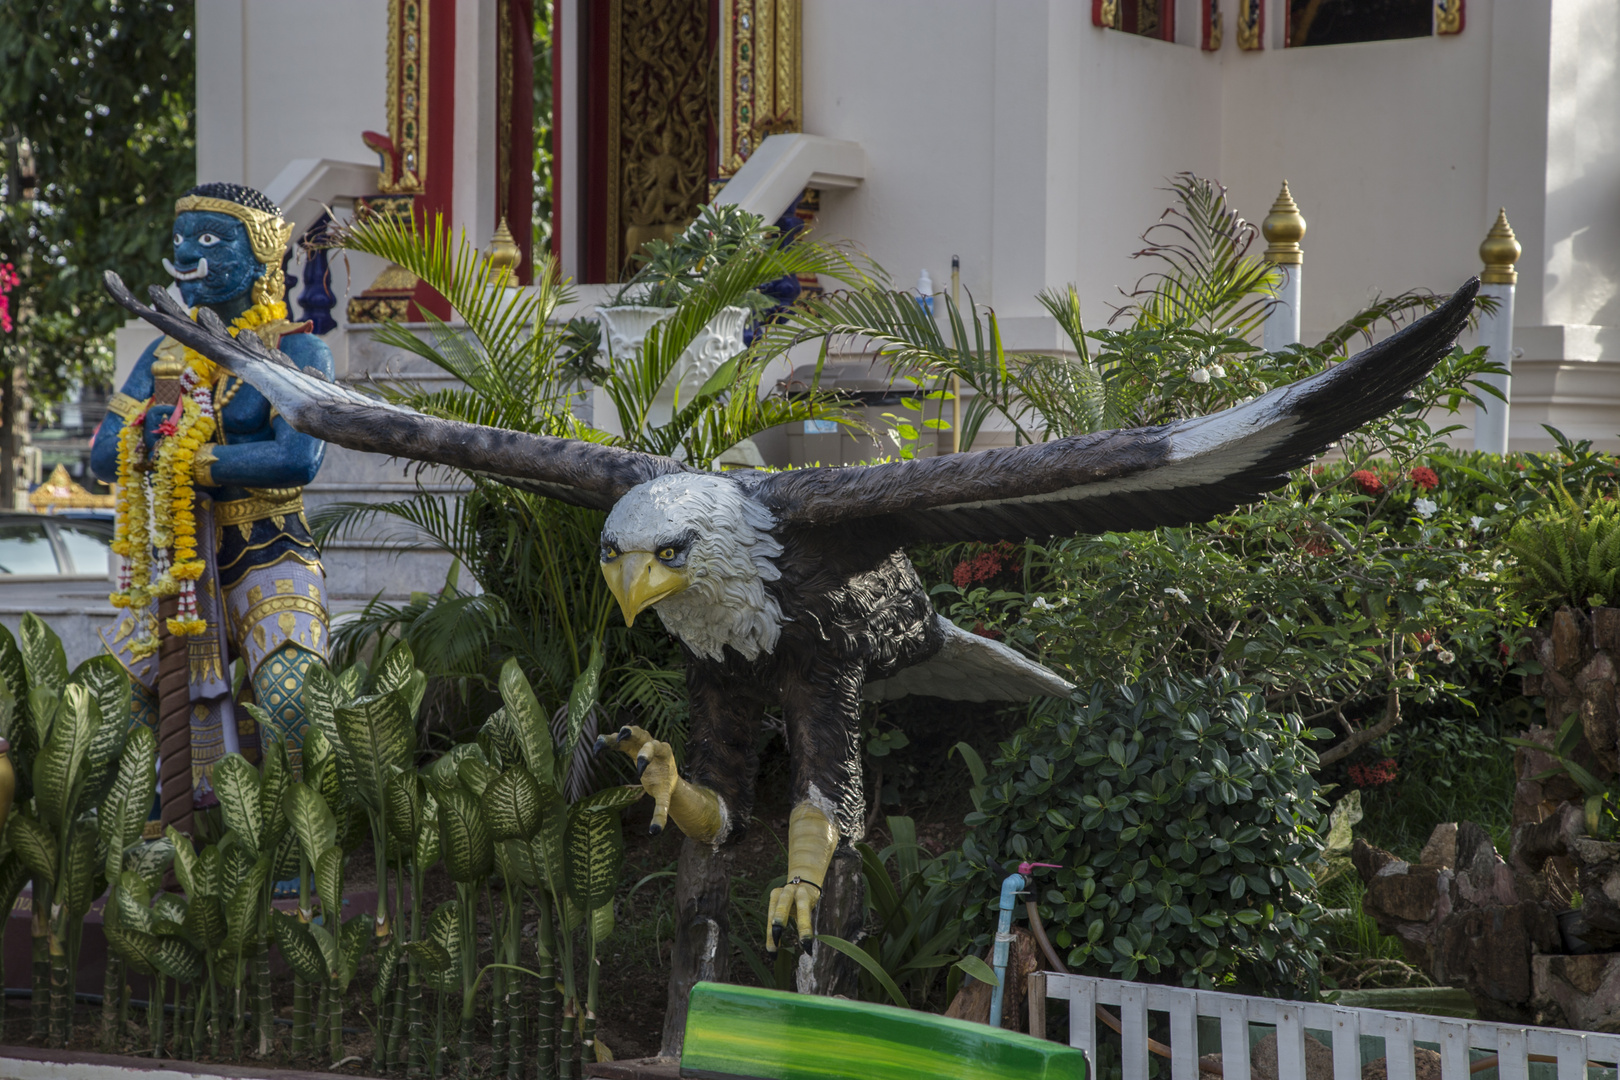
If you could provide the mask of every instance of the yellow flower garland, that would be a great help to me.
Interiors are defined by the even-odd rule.
[[[217,369],[213,362],[186,346],[181,395],[173,416],[174,432],[157,443],[152,470],[142,473],[137,467],[145,456],[143,421],[150,397],[120,431],[118,459],[119,490],[113,550],[127,560],[111,603],[143,612],[144,622],[130,648],[136,659],[149,655],[157,649],[155,620],[145,611],[154,598],[180,594],[179,615],[165,621],[170,632],[181,637],[207,633],[208,623],[196,612],[195,583],[206,571],[206,562],[198,557],[193,470],[196,453],[213,437],[218,425],[211,388]],[[230,334],[255,329],[288,315],[285,303],[256,304],[231,323]],[[152,581],[154,548],[159,575]]]

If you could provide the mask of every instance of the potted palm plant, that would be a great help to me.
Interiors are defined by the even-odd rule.
[[[609,304],[595,309],[609,363],[637,359],[653,327],[669,319],[685,299],[720,265],[779,245],[781,232],[761,217],[732,205],[706,205],[698,218],[672,241],[652,240],[643,248],[641,270],[615,291]],[[752,320],[779,301],[752,287],[730,304],[720,308],[694,335],[656,395],[646,422],[655,426],[668,423],[678,407],[691,400],[725,362],[745,350],[745,331]]]

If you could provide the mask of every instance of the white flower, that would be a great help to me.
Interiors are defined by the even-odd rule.
[[[1485,523],[1485,519],[1477,515],[1475,515],[1470,517],[1469,522],[1470,526],[1477,530],[1481,529]]]
[[[1208,383],[1210,378],[1210,372],[1203,368],[1193,369],[1190,375],[1191,381],[1200,385]]]
[[[1036,596],[1030,606],[1035,610],[1039,610],[1043,611],[1052,609],[1053,605],[1049,604],[1043,596]]]
[[[1178,588],[1165,588],[1163,592],[1183,602],[1189,602],[1189,597],[1185,592]]]
[[[1215,364],[1211,366],[1210,371],[1212,375],[1218,378],[1225,377],[1226,373],[1223,365],[1219,364]]]
[[[1427,518],[1433,515],[1438,510],[1438,504],[1432,500],[1424,498],[1419,498],[1414,501],[1413,506],[1415,512],[1422,517]]]
[[[1493,504],[1494,511],[1500,512],[1506,509],[1505,503],[1497,502]]]
[[[1496,559],[1492,565],[1492,571],[1501,571],[1504,564],[1502,559]]]
[[[1423,578],[1417,581],[1414,586],[1415,590],[1419,592],[1422,592],[1426,590],[1430,583],[1429,579]]]
[[[1490,573],[1484,571],[1480,571],[1473,574],[1474,579],[1481,581],[1489,581],[1493,579]]]
[[[1437,656],[1440,661],[1445,664],[1450,664],[1454,662],[1455,656],[1451,651],[1442,649],[1437,651]]]

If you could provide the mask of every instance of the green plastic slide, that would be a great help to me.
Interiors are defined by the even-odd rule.
[[[698,983],[691,992],[680,1075],[701,1080],[970,1080],[1086,1080],[1086,1064],[1080,1050],[982,1024],[887,1006],[723,984]]]

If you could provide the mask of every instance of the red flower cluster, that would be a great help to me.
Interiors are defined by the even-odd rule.
[[[1382,761],[1369,765],[1352,764],[1348,770],[1350,778],[1359,788],[1378,786],[1394,781],[1397,777],[1398,767],[1395,759],[1387,758]]]
[[[1374,472],[1364,469],[1352,472],[1349,478],[1358,485],[1363,493],[1372,496],[1380,495],[1384,490],[1384,484]]]
[[[1011,542],[1003,541],[993,545],[989,545],[971,558],[958,563],[953,572],[952,579],[956,586],[963,589],[988,582],[1006,569],[1016,573],[1022,571],[1021,563],[1014,560],[1017,550]]]
[[[1426,466],[1418,466],[1411,470],[1410,478],[1414,484],[1426,491],[1432,491],[1439,483],[1439,477],[1433,469]]]
[[[982,621],[978,621],[972,631],[973,634],[992,640],[999,641],[1004,638],[1004,633],[1000,630],[996,628],[987,628]]]
[[[1299,546],[1309,555],[1320,557],[1331,554],[1334,549],[1331,543],[1318,533],[1312,532],[1299,542]]]
[[[20,277],[16,274],[13,263],[0,264],[0,332],[10,333],[14,327],[10,312],[10,303],[8,293],[20,284]]]

